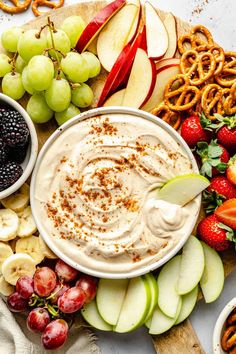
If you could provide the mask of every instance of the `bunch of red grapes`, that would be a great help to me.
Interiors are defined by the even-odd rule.
[[[37,269],[33,277],[25,276],[19,278],[16,284],[16,291],[9,296],[7,300],[8,305],[11,311],[16,312],[22,312],[31,309],[27,318],[27,325],[30,330],[36,333],[42,333],[42,343],[45,349],[59,349],[66,341],[69,329],[68,320],[71,320],[70,314],[73,314],[80,310],[84,304],[93,300],[96,294],[97,286],[97,279],[91,276],[81,274],[76,270],[65,263],[61,260],[57,260],[54,270],[45,266]]]

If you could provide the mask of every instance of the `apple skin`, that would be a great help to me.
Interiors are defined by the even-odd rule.
[[[165,69],[172,66],[179,65],[180,63],[180,59],[176,58],[164,58],[160,60],[161,61],[156,62],[156,68],[157,72],[158,72],[162,71],[160,69],[164,70]]]
[[[156,68],[155,63],[153,59],[149,58],[152,70],[152,80],[149,91],[145,99],[140,106],[144,105],[149,99],[151,96],[153,92],[156,82]]]
[[[86,49],[98,34],[107,22],[126,4],[126,0],[115,0],[100,10],[97,14],[90,22],[86,27],[82,33],[76,45],[76,50],[80,53],[86,50]]]
[[[104,107],[109,106],[122,106],[122,102],[124,97],[125,91],[125,89],[123,89],[118,91],[117,91],[108,98],[103,105]]]

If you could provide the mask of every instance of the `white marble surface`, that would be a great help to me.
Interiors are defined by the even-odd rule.
[[[235,18],[236,10],[236,0],[152,0],[152,3],[161,9],[172,12],[183,19],[195,23],[200,23],[207,26],[212,32],[216,41],[228,50],[236,50],[236,22]],[[202,301],[198,304],[191,318],[192,322],[202,344],[206,354],[212,354],[211,344],[212,338],[212,333],[215,321],[220,311],[231,298],[235,296],[236,292],[236,271],[227,280],[224,290],[220,298],[213,304],[207,305]],[[102,349],[102,354],[155,354],[150,336],[147,334],[147,330],[144,327],[132,333],[125,335],[98,332],[99,343]],[[30,9],[25,13],[14,16],[4,14],[0,11],[0,33],[6,28],[15,25],[20,25],[34,18]],[[65,0],[65,6],[79,2],[76,0]]]

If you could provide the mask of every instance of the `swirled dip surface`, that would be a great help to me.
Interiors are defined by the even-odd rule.
[[[182,149],[170,135],[156,124],[139,117],[128,115],[113,114],[84,120],[65,130],[50,146],[43,157],[36,176],[35,198],[36,212],[42,222],[44,230],[52,240],[55,246],[74,261],[91,269],[110,273],[129,272],[144,265],[152,263],[161,258],[172,249],[189,229],[189,225],[192,219],[198,212],[198,204],[194,201],[182,207],[162,201],[157,199],[157,189],[170,179],[178,175],[192,173],[192,167],[189,159]]]

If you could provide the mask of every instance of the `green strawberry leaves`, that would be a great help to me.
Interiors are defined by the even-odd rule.
[[[223,152],[223,149],[217,144],[216,140],[212,140],[210,144],[206,142],[198,142],[196,151],[199,156],[201,157],[202,161],[202,166],[200,172],[203,176],[213,177],[212,176],[212,167],[215,167],[220,173],[224,173],[228,165],[229,164],[223,163],[221,161],[221,156]]]
[[[223,195],[219,194],[215,191],[210,191],[205,190],[204,192],[203,190],[203,202],[204,208],[207,214],[213,213],[217,207],[221,205],[225,200],[226,199]]]
[[[213,131],[211,130],[215,128],[211,125],[213,125],[211,120],[206,117],[204,113],[200,114],[199,115],[200,123],[203,129],[211,131]]]
[[[236,232],[232,229],[226,225],[220,222],[217,226],[226,231],[226,239],[230,241],[235,243],[235,249],[236,247]]]
[[[215,117],[219,123],[215,124],[213,124],[209,127],[211,127],[218,130],[225,125],[230,129],[232,129],[236,127],[236,114],[233,116],[229,116],[223,117],[222,115],[218,114],[214,114]]]

